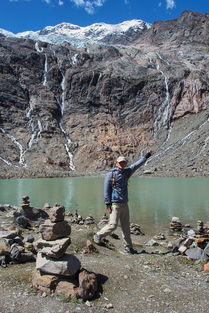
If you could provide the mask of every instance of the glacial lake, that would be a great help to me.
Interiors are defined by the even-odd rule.
[[[195,227],[197,220],[209,221],[209,178],[152,178],[132,177],[129,182],[129,201],[131,221],[140,225],[142,230],[147,233],[155,233],[167,228],[170,221],[173,216],[179,217],[184,224],[189,223]],[[105,207],[103,203],[103,185],[104,177],[71,177],[67,178],[53,178],[0,180],[0,204],[10,204],[20,206],[22,201],[22,197],[26,195],[30,196],[31,206],[42,208],[46,202],[52,205],[56,203],[64,205],[66,209],[75,212],[76,209],[79,214],[85,217],[89,215],[94,216],[98,221],[105,212]]]

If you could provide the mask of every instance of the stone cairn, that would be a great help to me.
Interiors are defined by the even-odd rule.
[[[182,223],[181,223],[179,218],[177,217],[172,217],[172,219],[170,223],[170,230],[173,231],[182,231],[182,227],[183,227]]]
[[[66,252],[71,243],[70,235],[71,233],[71,226],[64,220],[65,210],[63,206],[56,205],[48,211],[49,219],[44,222],[39,228],[42,238],[36,241],[34,244],[37,251],[36,268],[33,274],[32,283],[33,287],[39,290],[50,294],[54,294],[60,296],[64,296],[67,301],[73,298],[82,298],[83,300],[87,300],[93,298],[98,289],[97,278],[95,274],[91,273],[84,269],[81,269],[81,263],[74,255]]]

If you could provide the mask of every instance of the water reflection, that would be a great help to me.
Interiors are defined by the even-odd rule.
[[[180,217],[183,223],[191,223],[195,224],[198,219],[205,221],[209,220],[209,179],[204,178],[144,178],[132,177],[129,183],[129,203],[131,214],[131,221],[140,224],[142,228],[145,232],[152,230],[154,232],[167,226],[171,218],[174,216]],[[46,202],[52,205],[56,203],[63,204],[68,210],[75,211],[77,209],[79,214],[86,216],[91,214],[98,219],[103,215],[105,208],[103,201],[103,178],[75,177],[77,178],[39,179],[0,180],[0,203],[9,203],[15,205],[20,205],[22,201],[22,197],[26,195],[30,195],[31,204],[36,207],[42,208]]]

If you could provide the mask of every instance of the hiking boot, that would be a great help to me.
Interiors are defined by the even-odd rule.
[[[101,240],[100,237],[96,234],[94,234],[93,239],[94,243],[99,244],[97,245],[101,244]]]
[[[124,249],[124,253],[127,254],[138,254],[138,251],[131,247],[127,247]]]

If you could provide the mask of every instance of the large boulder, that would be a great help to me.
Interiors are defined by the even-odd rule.
[[[78,293],[79,297],[80,297],[85,300],[93,298],[98,289],[98,284],[96,274],[95,274],[86,270],[82,270],[79,274],[79,291]]]
[[[48,219],[48,215],[44,210],[31,207],[24,207],[22,206],[21,214],[27,218],[32,221],[43,220]]]

